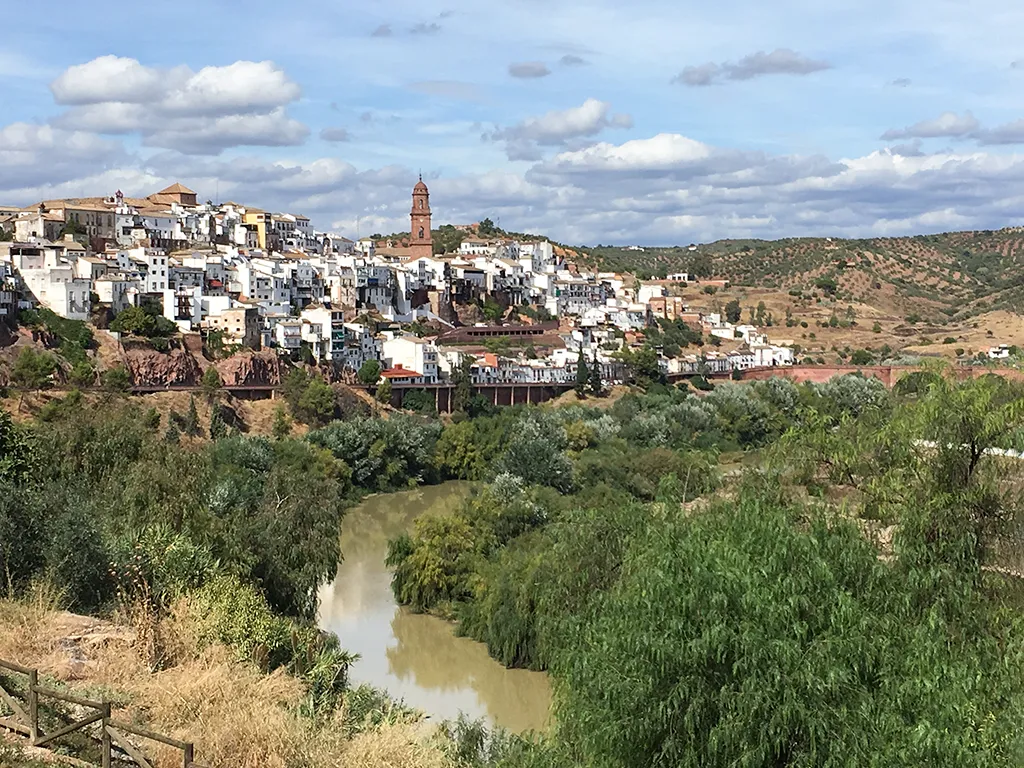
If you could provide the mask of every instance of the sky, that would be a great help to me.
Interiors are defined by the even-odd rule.
[[[687,244],[724,238],[816,236],[877,237],[1024,224],[1024,4],[1007,0],[775,0],[771,3],[727,0],[692,8],[675,0],[327,0],[138,3],[123,7],[58,0],[47,13],[26,14],[0,50],[0,203],[27,206],[46,198],[152,193],[178,180],[208,199],[308,215],[316,228],[353,237],[407,230],[411,190],[420,172],[430,188],[435,225],[492,219],[506,230],[536,232],[570,244]]]

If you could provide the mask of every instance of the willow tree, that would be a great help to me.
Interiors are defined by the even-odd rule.
[[[680,516],[652,526],[629,547],[618,582],[578,617],[563,617],[571,632],[551,666],[557,681],[555,740],[567,763],[605,768],[666,766],[1018,765],[1024,744],[1024,699],[1017,684],[1024,670],[1021,621],[994,608],[969,582],[952,579],[927,602],[916,599],[920,571],[888,565],[853,524],[808,517],[806,512],[749,495],[696,515]]]

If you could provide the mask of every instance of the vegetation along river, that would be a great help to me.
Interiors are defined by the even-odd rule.
[[[545,673],[507,669],[489,657],[485,645],[455,635],[452,624],[432,616],[412,613],[396,604],[390,586],[391,575],[384,563],[389,539],[411,529],[414,519],[427,512],[442,513],[453,509],[470,493],[470,483],[453,482],[408,491],[371,497],[347,513],[342,524],[342,549],[344,560],[333,583],[321,589],[319,625],[337,634],[344,648],[362,655],[351,669],[352,679],[386,689],[391,695],[439,720],[457,717],[460,711],[472,718],[485,718],[491,723],[515,732],[543,729],[547,723],[550,701],[549,681]]]

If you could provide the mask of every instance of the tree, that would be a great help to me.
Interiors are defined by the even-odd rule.
[[[874,358],[870,351],[863,349],[858,349],[851,355],[850,359],[851,365],[862,366],[873,364]]]
[[[377,388],[376,395],[376,399],[381,403],[386,404],[390,404],[393,390],[391,381],[388,379],[384,379]]]
[[[851,521],[804,516],[806,511],[749,495],[681,519],[678,514],[633,536],[612,589],[600,590],[582,610],[562,613],[557,636],[562,639],[554,668],[560,671],[559,738],[576,765],[646,768],[651,765],[690,767],[720,765],[785,766],[877,765],[889,763],[896,754],[903,765],[1014,765],[1021,717],[1018,691],[1020,626],[1014,617],[1000,618],[1001,600],[986,600],[980,587],[925,569],[908,569],[883,562]],[[926,597],[921,591],[931,579],[944,586]],[[585,569],[561,561],[557,566],[566,573]]]
[[[596,351],[595,351],[589,374],[589,388],[592,394],[597,397],[601,397],[604,392],[604,385],[601,374],[601,365],[598,359]]]
[[[733,324],[737,323],[741,320],[742,311],[740,303],[738,299],[734,299],[725,304],[725,312],[727,321]]]
[[[493,222],[490,218],[485,218],[478,224],[478,236],[485,237],[496,235],[498,231]]]
[[[69,374],[69,381],[74,385],[80,387],[87,387],[91,386],[95,383],[96,373],[95,369],[91,363],[87,360],[83,360],[74,364]]]
[[[37,352],[30,347],[25,347],[21,352],[15,362],[11,372],[11,382],[22,389],[19,401],[19,412],[23,403],[26,390],[38,390],[49,386],[52,375],[57,367],[56,362],[52,356],[45,352]]]
[[[360,368],[357,374],[358,380],[367,387],[373,386],[379,381],[381,372],[381,365],[379,361],[375,359],[371,359],[366,361]]]
[[[204,372],[201,381],[201,385],[208,402],[212,404],[217,400],[223,385],[219,373],[215,367],[211,365]]]
[[[291,421],[283,407],[279,406],[275,409],[272,427],[272,431],[273,437],[277,440],[281,440],[287,438],[291,433],[292,425]]]
[[[757,325],[762,325],[766,324],[768,317],[766,310],[766,306],[764,301],[759,301],[756,310],[756,314],[755,316]]]
[[[198,437],[202,435],[202,428],[199,419],[194,396],[190,396],[188,413],[186,415],[184,421],[184,433],[191,437]]]
[[[647,389],[653,384],[663,381],[663,376],[657,352],[648,345],[637,351],[628,349],[622,354],[622,358],[629,371],[630,380],[642,388]]]
[[[472,371],[473,361],[470,356],[464,355],[460,360],[458,366],[454,367],[451,380],[453,385],[452,400],[452,411],[457,412],[468,413],[473,394],[472,387]]]
[[[218,440],[227,436],[228,432],[228,427],[222,415],[220,405],[214,404],[211,410],[211,414],[209,430],[211,440]]]
[[[15,485],[25,482],[32,466],[32,454],[29,444],[21,430],[15,423],[8,412],[0,408],[0,482]]]
[[[585,395],[587,386],[589,382],[589,370],[581,348],[578,354],[576,371],[575,386],[575,390],[578,397],[582,397]]]
[[[161,422],[161,418],[159,412],[154,408],[150,408],[146,411],[143,422],[146,428],[147,429],[154,432],[159,429]]]
[[[120,333],[141,336],[150,336],[155,328],[155,320],[139,306],[131,306],[121,311],[110,324],[110,330]]]
[[[127,369],[122,364],[103,372],[101,376],[102,385],[107,391],[118,393],[124,393],[130,391],[132,384],[131,377]]]
[[[283,392],[285,399],[292,411],[294,415],[298,416],[299,403],[310,383],[310,377],[305,370],[298,368],[293,368],[285,377],[283,383]]]
[[[334,418],[336,405],[333,389],[321,378],[317,376],[310,381],[298,402],[298,410],[304,420],[311,425],[319,425],[326,424]]]
[[[838,288],[836,280],[830,277],[821,277],[815,280],[815,286],[823,291],[830,296],[835,294]]]

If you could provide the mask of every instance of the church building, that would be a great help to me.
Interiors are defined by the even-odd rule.
[[[433,250],[431,228],[431,215],[428,186],[422,181],[422,174],[413,190],[412,197],[411,224],[409,246],[409,258],[433,257]]]

